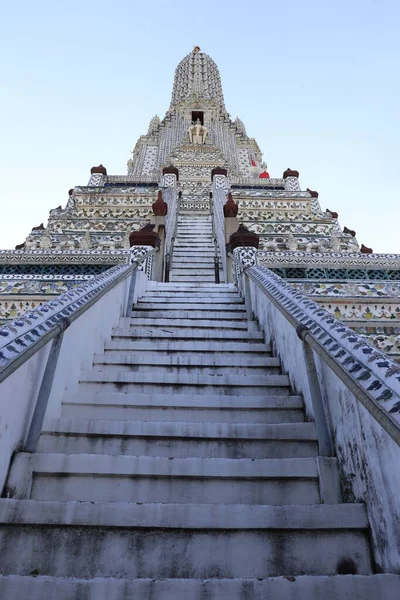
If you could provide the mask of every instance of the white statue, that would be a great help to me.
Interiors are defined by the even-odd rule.
[[[45,234],[40,237],[40,240],[39,244],[41,249],[51,249],[52,245],[52,242],[50,236],[47,234]]]
[[[125,234],[123,238],[123,242],[122,244],[124,249],[130,249],[130,243],[129,239],[130,231],[129,229]]]
[[[340,251],[341,246],[341,242],[339,238],[336,233],[337,232],[333,232],[330,238],[329,244],[329,248],[334,251]]]
[[[347,241],[347,251],[350,253],[358,253],[359,251],[359,245],[355,237],[350,237]]]
[[[199,117],[194,124],[189,127],[189,134],[190,142],[197,145],[201,145],[204,144],[207,136],[208,130],[205,126],[202,125]]]
[[[25,249],[36,249],[37,246],[36,241],[30,234],[26,239],[25,244]]]
[[[90,236],[89,231],[86,231],[83,237],[80,241],[80,244],[81,248],[86,249],[90,249],[92,244],[91,245],[91,240]]]
[[[291,231],[288,235],[287,242],[287,248],[291,251],[296,251],[298,246],[297,242],[292,232]]]

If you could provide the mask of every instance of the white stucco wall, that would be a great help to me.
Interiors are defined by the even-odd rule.
[[[342,487],[345,501],[352,502],[364,502],[367,508],[371,526],[374,557],[378,568],[386,572],[400,572],[400,449],[327,365],[314,353],[315,360],[330,433],[339,462]],[[251,283],[252,308],[265,334],[266,341],[271,343],[289,377],[294,390],[303,395],[307,417],[313,420],[313,411],[302,344],[294,328],[268,299],[257,286]]]
[[[73,390],[77,388],[81,370],[91,368],[94,353],[101,353],[104,349],[104,342],[110,338],[112,328],[118,325],[120,317],[125,315],[127,301],[129,290],[130,276],[115,286],[67,328],[64,335],[47,410],[45,418],[58,417],[61,413],[61,402],[66,390]],[[3,489],[12,455],[23,447],[36,401],[44,369],[52,342],[51,341],[0,384],[0,490]],[[146,275],[139,270],[136,275],[134,302],[145,292],[147,284]]]

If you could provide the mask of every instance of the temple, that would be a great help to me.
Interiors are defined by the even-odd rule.
[[[197,45],[176,67],[170,105],[163,119],[155,115],[131,152],[125,174],[112,175],[103,164],[91,168],[88,184],[69,189],[67,202],[50,211],[48,222],[37,225],[15,250],[0,250],[0,599],[174,600],[304,600],[321,599],[398,600],[400,585],[400,255],[376,253],[357,239],[354,222],[341,227],[335,207],[321,208],[318,192],[300,185],[299,171],[288,167],[278,177],[268,166],[255,139],[248,136],[243,122],[227,113],[218,67]]]
[[[158,192],[172,186],[181,196],[180,210],[189,214],[208,214],[213,170],[220,169],[227,175],[217,177],[218,182],[239,206],[238,218],[241,224],[259,236],[258,250],[254,255],[254,263],[267,266],[302,292],[320,303],[336,317],[344,321],[382,350],[398,358],[400,354],[399,319],[400,262],[397,255],[377,254],[357,241],[353,222],[342,228],[335,210],[321,209],[317,191],[301,190],[298,171],[287,168],[281,177],[270,176],[256,140],[249,137],[241,118],[232,120],[226,109],[218,68],[212,59],[197,47],[181,61],[176,69],[170,106],[162,121],[157,115],[151,119],[146,135],[141,136],[132,151],[125,175],[111,175],[103,165],[92,167],[88,185],[69,189],[67,204],[51,210],[46,227],[42,224],[33,228],[25,241],[13,250],[1,250],[0,255],[0,322],[14,318],[113,265],[126,262],[130,250],[129,235],[152,221],[152,207]]]

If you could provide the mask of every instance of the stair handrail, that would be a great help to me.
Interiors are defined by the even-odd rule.
[[[26,313],[0,327],[0,383],[8,377],[49,342],[64,332],[66,328],[119,283],[134,273],[142,263],[158,250],[154,249],[130,264],[117,265],[87,281],[83,282],[56,298],[46,302],[40,307]],[[128,304],[133,296],[133,289],[134,281],[132,277],[128,298]]]
[[[166,244],[166,248],[164,265],[164,281],[168,283],[169,281],[170,271],[173,257],[174,245],[177,235],[177,229],[180,210],[181,196],[179,192],[176,198],[175,209],[174,213],[175,217],[173,229],[170,237],[167,232]]]
[[[320,357],[348,388],[357,399],[399,447],[400,445],[400,365],[381,352],[315,302],[302,294],[265,266],[246,266],[229,251],[228,255],[244,278],[242,290],[248,310],[251,306],[251,288],[249,282],[253,282],[294,328],[299,338]],[[380,403],[384,401],[388,404],[384,408]]]
[[[228,281],[227,274],[225,240],[225,226],[223,208],[226,201],[226,193],[224,188],[217,188],[215,182],[213,188],[212,204],[213,208],[212,217],[214,227],[215,235],[213,233],[213,239],[215,239],[218,244],[219,251],[219,255],[221,258],[222,268],[225,281]]]
[[[215,283],[219,284],[220,282],[219,256],[218,255],[218,241],[216,237],[215,227],[213,195],[210,191],[209,202],[209,207],[211,219],[212,227],[212,238],[214,246],[214,263],[215,279]]]

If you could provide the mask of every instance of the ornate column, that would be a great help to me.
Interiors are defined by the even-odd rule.
[[[103,186],[105,182],[105,178],[107,177],[107,171],[105,167],[101,164],[99,166],[95,166],[91,168],[91,175],[90,179],[88,183],[88,186],[98,187],[102,187]]]
[[[171,188],[176,188],[177,181],[179,180],[179,172],[177,168],[172,165],[169,166],[162,169],[163,176],[163,187],[166,188],[173,187]]]
[[[153,224],[149,224],[138,231],[132,232],[129,236],[130,249],[131,253],[130,258],[130,263],[132,263],[139,260],[154,248],[159,248],[161,243],[159,235],[154,231],[155,225]],[[145,272],[150,281],[152,278],[153,263],[154,255],[151,255],[137,268]]]
[[[160,241],[159,251],[155,256],[153,270],[153,280],[158,281],[163,281],[164,263],[166,235],[165,229],[168,210],[168,204],[164,201],[162,191],[159,190],[156,202],[152,204],[153,215],[152,220],[152,224],[154,224],[154,231],[158,234]]]
[[[244,225],[240,224],[238,230],[230,236],[229,243],[230,250],[232,251],[235,258],[245,266],[253,266],[257,264],[257,251],[259,244],[259,236],[256,234],[248,230]],[[235,263],[234,276],[238,281],[240,273],[238,266]]]
[[[285,181],[285,190],[288,191],[300,191],[300,187],[298,179],[299,175],[299,172],[295,170],[288,168],[283,174],[283,176],[282,176]]]
[[[225,247],[229,246],[231,234],[232,235],[238,230],[239,226],[239,221],[237,217],[239,207],[234,201],[231,193],[228,193],[228,197],[227,201],[223,207],[224,220],[225,236]],[[231,258],[228,255],[226,258],[226,272],[227,282],[230,283],[233,281],[233,263]]]

